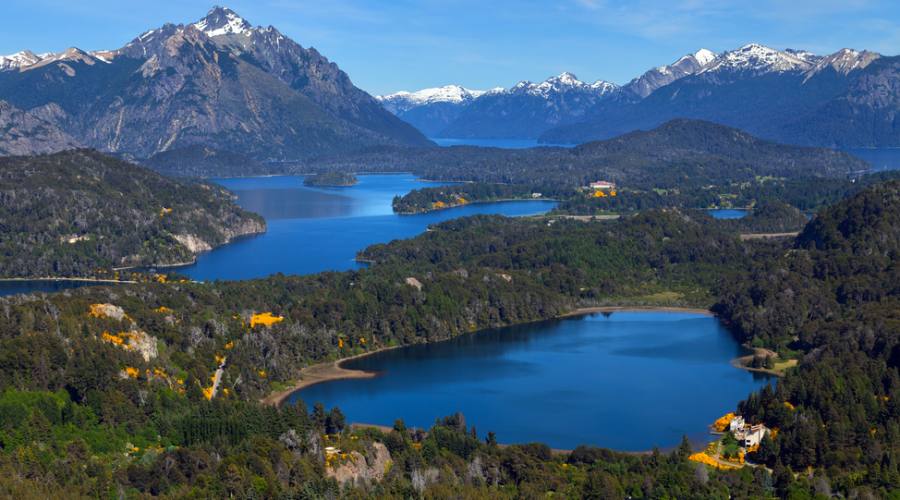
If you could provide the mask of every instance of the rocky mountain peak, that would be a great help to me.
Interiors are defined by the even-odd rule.
[[[872,62],[881,57],[881,55],[877,53],[864,50],[860,51],[848,48],[844,48],[830,55],[819,58],[815,66],[809,73],[810,76],[826,69],[830,68],[840,74],[845,75],[855,70],[865,68]]]
[[[226,7],[214,6],[207,14],[204,18],[192,25],[210,37],[238,34],[248,34],[253,28],[251,24],[229,8]]]
[[[719,55],[707,49],[701,49],[693,53],[687,54],[670,64],[657,67],[650,70],[628,83],[624,88],[640,98],[645,97],[657,89],[684,77],[697,73],[716,59]]]
[[[774,72],[802,71],[809,70],[813,65],[808,54],[796,51],[781,51],[756,43],[751,43],[734,50],[726,52],[717,58],[703,69],[702,73],[723,72],[747,72],[760,74]]]

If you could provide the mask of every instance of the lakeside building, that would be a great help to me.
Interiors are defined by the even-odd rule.
[[[742,416],[736,416],[729,422],[729,430],[741,444],[744,448],[751,448],[759,445],[762,439],[769,430],[765,425],[761,424],[749,425]]]
[[[598,190],[611,191],[616,189],[616,183],[609,181],[598,181],[589,183],[589,188],[594,190]]]

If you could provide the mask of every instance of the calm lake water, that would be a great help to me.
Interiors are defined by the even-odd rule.
[[[744,209],[716,209],[712,210],[707,211],[713,218],[720,219],[739,219],[744,217],[748,214],[748,210]]]
[[[869,163],[874,171],[896,170],[900,169],[900,148],[869,148],[867,149],[847,149],[845,151],[862,159]]]
[[[267,220],[268,230],[266,234],[242,239],[199,256],[196,264],[173,269],[196,280],[234,280],[264,277],[275,273],[294,274],[309,274],[322,271],[355,269],[363,266],[354,260],[357,252],[372,244],[413,237],[425,231],[429,225],[464,216],[479,214],[499,214],[509,216],[535,215],[551,210],[557,202],[542,200],[477,204],[418,215],[395,215],[391,208],[392,198],[418,188],[447,184],[420,181],[410,174],[359,175],[359,184],[343,188],[312,188],[303,186],[303,176],[285,176],[219,179],[215,181],[233,191],[242,207],[260,214]],[[0,283],[0,296],[39,291],[50,292],[92,284],[80,282],[18,281]]]
[[[427,428],[438,418],[461,410],[482,436],[492,430],[500,441],[510,443],[541,441],[559,449],[571,449],[582,443],[622,450],[643,450],[676,446],[684,434],[697,443],[708,436],[707,425],[723,414],[734,409],[735,403],[766,383],[767,378],[734,368],[728,362],[742,353],[741,348],[715,318],[691,313],[649,312],[617,312],[607,317],[601,314],[487,331],[439,343],[386,351],[345,363],[346,368],[376,371],[382,374],[374,379],[340,380],[314,385],[292,396],[311,404],[321,401],[326,407],[339,406],[350,421],[389,425],[402,416],[408,426]]]
[[[396,215],[391,208],[392,198],[418,188],[442,185],[438,183],[418,181],[412,174],[386,174],[382,175],[360,175],[358,185],[341,188],[312,188],[303,186],[303,177],[287,176],[215,180],[238,195],[238,205],[265,216],[269,228],[265,234],[240,240],[199,256],[195,265],[178,268],[178,272],[203,281],[220,279],[235,280],[268,276],[275,273],[294,274],[308,274],[322,271],[355,269],[362,266],[354,260],[357,252],[373,244],[412,237],[425,231],[429,225],[464,216],[478,214],[500,214],[508,216],[520,216],[544,213],[556,205],[551,201],[529,201],[476,204],[419,215]]]

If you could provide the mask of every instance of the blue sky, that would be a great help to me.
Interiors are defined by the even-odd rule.
[[[666,63],[701,47],[720,52],[753,41],[779,48],[802,48],[823,54],[843,47],[864,48],[895,56],[900,50],[900,3],[895,0],[554,0],[230,0],[219,0],[255,25],[273,25],[305,47],[313,46],[347,71],[357,85],[374,94],[457,83],[473,88],[507,87],[522,79],[536,81],[569,70],[585,81],[603,79],[622,84],[652,66]],[[36,52],[58,51],[74,45],[86,50],[118,48],[143,31],[167,22],[186,23],[201,18],[213,3],[199,0],[3,0],[0,11],[3,27],[0,36],[0,55],[28,48]]]

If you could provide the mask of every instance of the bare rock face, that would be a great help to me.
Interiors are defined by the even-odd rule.
[[[176,234],[174,236],[176,240],[187,248],[190,252],[195,254],[211,250],[212,246],[208,243],[197,236],[192,234]]]
[[[327,475],[336,479],[340,485],[349,482],[355,484],[365,484],[382,480],[393,464],[390,454],[384,444],[375,441],[364,455],[356,451],[348,453],[348,457],[339,461],[335,466],[326,468]]]
[[[158,340],[153,336],[148,334],[142,330],[135,329],[129,332],[124,332],[127,337],[127,345],[129,349],[137,352],[148,362],[158,356]]]
[[[309,454],[315,458],[320,463],[325,463],[324,445],[321,436],[314,430],[309,430],[306,435],[306,448]]]
[[[438,469],[433,467],[425,469],[416,469],[411,472],[411,480],[413,487],[417,492],[422,493],[429,484],[435,483],[439,479],[440,473]]]
[[[42,154],[60,150],[78,147],[79,142],[63,130],[58,124],[59,114],[54,115],[55,111],[59,110],[58,106],[37,110],[23,111],[0,99],[0,128],[3,132],[0,142],[0,155],[15,155]]]
[[[415,288],[419,291],[421,291],[423,286],[423,285],[417,278],[413,277],[408,277],[405,279],[405,283],[410,286]]]

